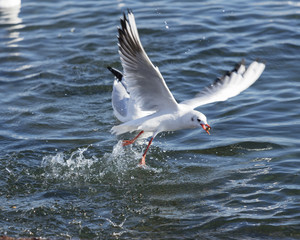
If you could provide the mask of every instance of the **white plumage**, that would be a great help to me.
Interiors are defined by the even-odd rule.
[[[112,133],[118,135],[128,132],[141,131],[133,140],[124,140],[123,145],[127,145],[132,143],[141,135],[145,132],[151,132],[152,136],[140,162],[141,165],[145,165],[145,157],[148,149],[156,135],[160,132],[165,131],[174,131],[182,129],[197,128],[201,127],[208,133],[211,128],[207,123],[206,116],[202,113],[193,109],[203,105],[219,101],[224,101],[237,95],[252,85],[260,76],[266,65],[254,60],[247,69],[243,61],[232,71],[217,80],[211,85],[206,87],[193,98],[182,102],[178,104],[166,84],[158,68],[154,66],[148,57],[141,43],[138,33],[133,13],[129,10],[127,19],[125,15],[121,21],[121,28],[118,29],[119,33],[119,52],[124,75],[116,70],[108,67],[118,78],[114,83],[112,97],[112,101],[114,112],[117,118],[125,123],[112,127]]]

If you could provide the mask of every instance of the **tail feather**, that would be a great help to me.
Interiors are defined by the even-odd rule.
[[[112,134],[119,135],[129,132],[132,132],[139,129],[135,126],[133,126],[126,124],[129,122],[122,124],[112,127],[111,132]]]
[[[122,81],[123,75],[121,72],[116,69],[109,66],[106,68],[115,75],[114,76],[119,80],[117,81]]]

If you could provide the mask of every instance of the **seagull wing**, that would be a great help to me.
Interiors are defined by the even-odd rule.
[[[265,64],[255,61],[250,64],[248,68],[244,67],[246,66],[243,60],[241,63],[236,66],[234,70],[225,74],[222,78],[218,78],[214,83],[206,87],[200,92],[192,99],[183,101],[179,104],[185,104],[190,106],[194,108],[211,103],[219,101],[224,101],[232,97],[236,96],[249,87],[260,77],[265,68]]]
[[[136,102],[143,111],[157,111],[169,109],[177,109],[178,105],[172,94],[168,88],[158,68],[153,65],[143,48],[138,33],[133,13],[129,10],[127,19],[124,13],[124,18],[120,20],[121,24],[121,28],[118,29],[119,33],[118,39],[119,41],[119,52],[124,73],[130,95]]]

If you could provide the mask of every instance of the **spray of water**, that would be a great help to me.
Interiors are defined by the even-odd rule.
[[[151,171],[157,173],[162,170],[149,167],[145,168],[141,168],[138,164],[142,155],[142,150],[140,145],[122,147],[122,141],[119,141],[113,148],[111,153],[107,153],[98,157],[97,148],[101,148],[101,146],[90,146],[78,149],[70,153],[68,152],[59,152],[54,155],[48,155],[43,157],[42,163],[42,167],[45,171],[44,175],[46,180],[54,180],[72,182],[80,183],[81,182],[94,182],[113,180],[119,181],[125,178],[133,178],[134,172],[144,170]]]
[[[80,148],[70,153],[72,154],[60,152],[54,155],[50,155],[43,157],[42,164],[43,169],[44,167],[45,173],[45,177],[49,179],[53,178],[54,179],[82,180],[85,181],[89,178],[91,166],[97,161],[94,157],[90,158],[85,157],[84,153],[88,150],[88,147],[84,148]]]

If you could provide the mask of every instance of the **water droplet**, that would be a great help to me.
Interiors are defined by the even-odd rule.
[[[166,21],[164,22],[165,24],[166,29],[169,29],[169,27]]]

